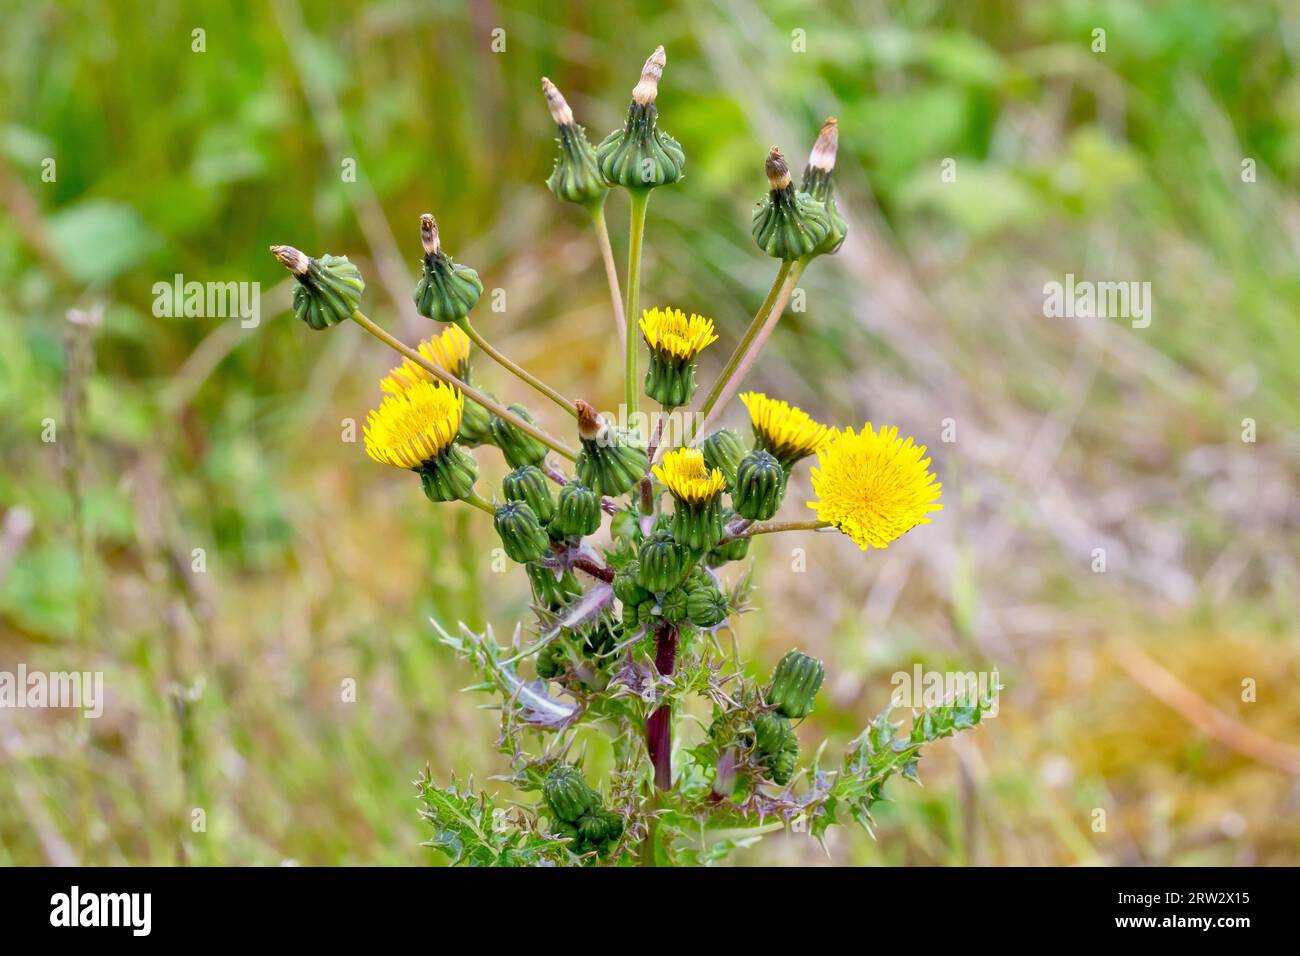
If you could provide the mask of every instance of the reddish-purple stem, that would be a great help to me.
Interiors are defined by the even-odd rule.
[[[647,720],[646,726],[647,746],[654,769],[655,788],[665,791],[670,790],[672,783],[671,753],[672,745],[671,704],[665,703],[656,709]],[[677,628],[672,625],[664,625],[656,632],[656,648],[655,665],[658,672],[665,677],[674,673],[678,638]]]

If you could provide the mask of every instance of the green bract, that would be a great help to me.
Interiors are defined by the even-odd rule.
[[[625,493],[644,477],[649,464],[646,452],[639,442],[625,432],[610,427],[602,438],[591,439],[583,438],[575,469],[578,479],[598,495],[618,496]]]
[[[649,189],[677,182],[684,174],[685,155],[681,146],[673,137],[657,128],[657,109],[653,103],[641,104],[634,102],[629,108],[624,127],[610,133],[595,149],[597,163],[601,174],[607,182],[631,189]]]
[[[509,501],[495,508],[494,524],[508,556],[517,562],[526,563],[539,560],[551,552],[549,538],[531,508],[521,501]]]
[[[729,612],[728,600],[717,587],[710,584],[703,586],[695,587],[690,590],[687,597],[687,615],[694,626],[706,629],[716,627],[725,621]]]
[[[678,542],[693,552],[706,552],[721,540],[724,534],[722,496],[720,491],[716,496],[704,501],[688,502],[680,499],[675,502],[671,525],[671,533]]]
[[[457,438],[458,442],[468,447],[476,447],[483,444],[490,444],[492,440],[490,425],[492,414],[482,404],[467,397],[465,401],[460,428]],[[490,393],[486,393],[489,398],[495,398]]]
[[[469,453],[453,444],[440,455],[415,469],[421,480],[424,492],[431,501],[438,502],[461,500],[469,496],[478,477],[477,463]]]
[[[690,402],[696,390],[695,372],[696,364],[694,360],[676,360],[652,349],[644,383],[646,395],[669,409],[682,407]]]
[[[601,499],[597,494],[578,481],[570,481],[561,488],[556,512],[551,524],[551,531],[561,536],[583,536],[592,534],[599,529],[602,520]]]
[[[722,471],[727,480],[729,488],[734,487],[738,465],[746,452],[744,445],[739,435],[731,429],[722,428],[706,437],[699,445],[706,464],[709,468]]]
[[[521,465],[506,475],[502,482],[503,495],[508,500],[518,500],[527,503],[542,524],[551,521],[555,513],[555,504],[549,481],[536,465]]]
[[[553,171],[547,181],[547,186],[554,195],[561,200],[583,205],[599,204],[604,201],[609,187],[602,179],[597,163],[595,151],[589,142],[583,128],[574,124],[565,124],[558,127],[559,135],[558,139],[559,151]]]
[[[488,422],[493,444],[500,448],[508,464],[515,468],[525,465],[541,463],[546,457],[547,447],[539,441],[521,430],[509,421],[493,414]],[[522,405],[512,404],[507,408],[530,425],[534,423],[533,417]]]
[[[788,718],[779,714],[766,713],[754,720],[755,746],[775,783],[782,786],[790,781],[796,764],[798,752],[798,740]]]
[[[766,450],[754,449],[741,461],[737,469],[733,497],[736,512],[746,519],[765,521],[775,515],[783,500],[787,483],[787,473],[778,460]]]
[[[638,556],[641,585],[649,591],[657,593],[665,592],[681,583],[689,570],[689,553],[669,532],[658,532],[645,540],[640,549]]]
[[[803,653],[793,650],[785,655],[775,669],[767,700],[783,715],[792,719],[802,718],[811,712],[815,697],[824,679],[824,667],[821,662]]]

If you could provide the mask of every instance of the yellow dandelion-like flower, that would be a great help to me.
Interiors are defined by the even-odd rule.
[[[835,434],[834,429],[817,422],[802,410],[783,401],[772,399],[761,393],[749,392],[740,396],[750,414],[753,431],[758,444],[773,455],[786,467],[815,452]]]
[[[943,509],[938,501],[942,486],[928,470],[931,459],[923,457],[927,448],[915,444],[912,436],[900,441],[896,427],[884,427],[876,432],[869,421],[859,433],[850,428],[838,433],[818,451],[818,465],[811,469],[812,485],[818,500],[807,502],[821,520],[828,521],[865,550],[869,547],[883,548],[914,527],[930,522],[927,513]]]
[[[682,448],[666,453],[661,465],[654,465],[653,472],[676,499],[691,504],[700,504],[713,500],[726,486],[726,478],[720,469],[709,469],[700,450],[695,448]]]
[[[369,411],[363,437],[367,453],[375,461],[406,469],[415,469],[436,459],[451,446],[460,427],[464,405],[464,396],[460,391],[440,382],[421,381],[413,383],[397,393],[385,396],[378,409]]]
[[[466,333],[456,325],[451,324],[439,335],[423,341],[418,345],[418,353],[427,361],[465,380],[468,373],[470,350],[470,341]],[[396,395],[417,382],[432,381],[433,377],[422,367],[409,358],[404,358],[401,364],[380,382],[381,389],[386,393]]]
[[[693,360],[704,348],[717,340],[712,319],[692,313],[688,318],[682,310],[672,308],[662,309],[643,310],[640,326],[648,346],[657,353],[680,362]]]

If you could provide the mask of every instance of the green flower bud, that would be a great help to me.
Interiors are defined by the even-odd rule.
[[[503,494],[506,499],[522,501],[528,504],[542,524],[550,522],[555,513],[555,504],[549,481],[543,473],[534,465],[522,465],[507,474],[502,483]]]
[[[660,602],[660,614],[665,620],[676,622],[685,620],[688,615],[688,593],[684,587],[676,587],[664,594]]]
[[[754,239],[762,250],[769,255],[784,260],[793,260],[809,255],[821,245],[830,232],[831,227],[829,215],[824,205],[806,194],[795,190],[792,184],[788,166],[778,149],[773,147],[767,160],[766,169],[771,189],[767,198],[760,202],[754,213],[752,230]]]
[[[645,448],[634,436],[606,424],[594,408],[579,399],[575,404],[579,412],[579,432],[581,447],[575,466],[575,471],[580,481],[599,496],[616,496],[626,493],[646,474],[649,464]]]
[[[483,406],[468,397],[465,399],[460,429],[456,440],[467,447],[476,447],[483,444],[490,444],[492,440],[490,425],[492,414]],[[467,384],[475,384],[471,381],[466,379]],[[490,397],[495,398],[490,393],[486,393]]]
[[[653,608],[653,599],[647,599],[637,604],[629,603],[624,603],[621,617],[622,625],[626,631],[633,631],[640,626],[647,615],[642,611],[642,607]]]
[[[783,715],[792,719],[802,718],[811,712],[815,697],[824,679],[824,666],[820,661],[800,652],[792,650],[785,655],[776,667],[766,700]]]
[[[709,468],[722,471],[727,480],[729,487],[734,487],[738,465],[747,451],[739,435],[731,429],[723,428],[706,437],[699,446],[704,456],[704,461]]]
[[[544,779],[542,788],[543,798],[550,813],[555,820],[564,823],[576,824],[584,817],[590,814],[598,814],[603,810],[599,795],[588,785],[580,772],[572,766],[561,764],[552,769]]]
[[[577,826],[580,841],[586,847],[595,848],[606,842],[606,833],[605,820],[603,814],[590,814],[580,819]]]
[[[649,591],[656,593],[662,593],[670,590],[682,582],[688,572],[690,560],[689,552],[674,537],[671,533],[657,532],[642,543],[638,556],[641,585]]]
[[[632,189],[648,189],[673,183],[682,178],[685,159],[681,146],[673,137],[658,129],[656,100],[658,83],[666,62],[666,56],[661,45],[645,63],[639,82],[634,90],[624,127],[610,133],[595,149],[597,165],[606,182]]]
[[[831,254],[837,252],[847,236],[847,222],[837,209],[832,183],[832,173],[836,158],[838,143],[837,119],[830,117],[824,124],[812,151],[801,182],[800,190],[823,204],[829,216],[830,228],[826,238],[814,251],[814,255]]]
[[[413,297],[417,310],[421,315],[440,322],[459,322],[465,318],[477,302],[483,290],[483,285],[476,271],[469,267],[455,263],[451,257],[441,249],[438,228],[431,214],[421,216],[421,234],[424,251],[422,276],[417,285]]]
[[[729,562],[743,560],[747,555],[751,541],[749,537],[732,538],[723,542],[710,551],[707,557],[707,563],[709,567],[718,567]],[[735,515],[734,512],[729,511],[724,514],[724,528]]]
[[[551,531],[560,536],[583,536],[593,534],[599,529],[602,520],[601,501],[599,496],[578,481],[570,481],[560,489],[558,505],[555,515],[551,523]]]
[[[513,468],[531,464],[535,465],[541,463],[546,457],[547,447],[536,439],[520,430],[512,423],[493,414],[488,421],[493,443],[500,448],[508,464]],[[525,407],[515,404],[507,408],[529,424],[535,421]]]
[[[509,501],[495,508],[494,525],[508,556],[519,563],[538,561],[550,553],[550,543],[549,538],[531,508],[522,501]]]
[[[786,471],[774,456],[762,449],[754,449],[747,454],[738,467],[733,499],[736,512],[745,518],[759,521],[769,519],[777,512],[785,495],[788,477]]]
[[[716,627],[726,620],[729,613],[729,606],[726,596],[715,586],[709,585],[690,589],[687,598],[687,616],[694,626],[704,629]]]
[[[574,597],[582,594],[582,588],[572,571],[565,571],[557,578],[555,571],[541,564],[530,563],[525,566],[536,603],[551,610],[555,610],[567,604]]]
[[[587,206],[598,206],[604,202],[609,188],[602,179],[597,165],[595,153],[582,127],[575,124],[572,112],[562,94],[548,78],[542,77],[542,86],[552,117],[557,124],[559,152],[553,172],[547,181],[548,188],[558,199]]]
[[[640,567],[639,561],[632,560],[616,573],[612,584],[614,596],[626,606],[635,606],[650,598],[650,593],[639,583]]]
[[[421,479],[423,489],[427,497],[434,502],[461,500],[469,496],[478,477],[478,469],[474,457],[453,443],[439,455],[414,469]]]
[[[755,746],[761,756],[761,762],[768,770],[774,782],[781,786],[788,783],[792,776],[797,761],[798,739],[788,719],[780,714],[765,713],[754,719]]]
[[[313,329],[322,330],[348,319],[357,310],[365,283],[358,269],[344,256],[324,255],[318,258],[310,258],[300,251],[290,246],[277,245],[269,248],[278,260],[293,273],[298,282],[293,294],[293,310],[296,317]]]
[[[640,626],[647,627],[652,627],[658,625],[661,621],[658,603],[653,597],[638,606],[638,622]]]

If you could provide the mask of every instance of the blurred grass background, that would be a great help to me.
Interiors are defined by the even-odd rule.
[[[723,336],[700,376],[710,382],[775,273],[747,235],[767,147],[778,143],[798,168],[824,116],[840,117],[839,197],[852,226],[846,247],[805,274],[806,311],[787,314],[749,382],[833,422],[891,422],[931,446],[947,509],[887,551],[864,554],[834,535],[757,542],[758,613],[744,617],[738,638],[758,672],[794,643],[828,660],[825,701],[800,734],[843,744],[887,703],[894,671],[998,668],[1005,686],[1000,716],[921,763],[925,788],[897,785],[874,834],[836,833],[829,860],[841,863],[1295,863],[1300,859],[1299,700],[1300,252],[1300,11],[1287,1],[748,3],[169,2],[7,3],[0,53],[0,669],[104,670],[109,704],[100,721],[61,711],[0,711],[0,863],[431,864],[410,783],[427,761],[438,776],[501,773],[493,718],[458,690],[472,679],[435,641],[428,617],[510,629],[526,610],[524,576],[490,572],[490,528],[471,510],[426,506],[415,487],[343,440],[346,419],[362,421],[393,358],[351,326],[318,335],[291,321],[285,275],[265,249],[274,241],[352,256],[368,277],[367,311],[411,342],[431,329],[403,324],[393,304],[416,278],[418,214],[435,212],[447,247],[507,294],[507,308],[477,322],[508,354],[570,392],[615,409],[621,385],[599,257],[584,219],[544,190],[554,144],[537,79],[554,78],[595,139],[618,123],[644,56],[667,46],[661,123],[685,145],[688,177],[651,203],[643,298],[712,314]],[[1044,319],[1042,285],[1066,277],[1151,281],[1154,321]],[[214,318],[154,318],[152,285],[178,274],[196,281],[261,281],[261,326]],[[810,840],[782,835],[741,854],[742,863],[826,863]],[[480,363],[479,376],[504,399],[529,401],[546,426],[566,426],[513,380]],[[619,261],[626,247],[626,197],[607,205]],[[193,807],[205,808],[207,832],[191,832]]]

